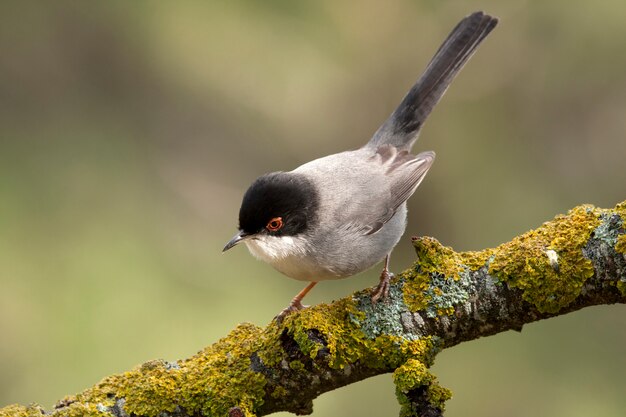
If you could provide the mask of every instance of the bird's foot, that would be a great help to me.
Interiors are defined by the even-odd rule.
[[[301,304],[301,300],[293,299],[287,307],[280,312],[276,317],[275,315],[275,320],[280,324],[286,316],[294,312],[302,310],[308,308],[309,306]]]
[[[372,303],[376,303],[381,300],[386,300],[389,296],[390,281],[395,275],[385,268],[380,275],[380,281],[377,287],[372,291],[371,298]]]
[[[311,282],[301,291],[293,298],[288,307],[281,311],[275,318],[276,322],[280,324],[287,315],[293,312],[305,309],[309,306],[302,305],[301,301],[306,295],[317,283],[316,281]]]

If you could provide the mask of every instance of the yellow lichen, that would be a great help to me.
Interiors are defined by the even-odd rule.
[[[470,251],[459,253],[462,264],[468,267],[472,271],[476,271],[486,265],[488,260],[494,255],[495,249],[489,248],[480,251]]]
[[[106,412],[106,410],[93,403],[80,403],[76,402],[78,403],[73,403],[63,409],[63,417],[110,417],[110,413]]]
[[[285,388],[281,386],[277,386],[270,395],[271,395],[272,398],[276,399],[285,397],[288,393],[288,392]]]
[[[419,311],[425,309],[428,303],[429,298],[426,292],[430,287],[431,278],[429,273],[437,273],[451,279],[459,279],[459,274],[463,269],[459,255],[450,248],[442,245],[436,239],[429,237],[413,238],[413,244],[416,250],[417,260],[412,269],[401,274],[400,278],[405,280],[403,291],[404,301],[411,311]]]
[[[288,316],[285,320],[285,326],[299,346],[302,352],[314,359],[317,355],[319,350],[325,347],[329,350],[330,367],[341,368],[346,364],[352,363],[358,354],[357,349],[358,339],[365,337],[359,330],[354,318],[362,315],[353,300],[345,298],[332,305],[322,304],[305,310],[300,313]],[[309,333],[312,329],[320,333],[326,342],[326,346],[311,337]]]
[[[410,270],[406,271],[400,275],[400,279],[404,280],[403,291],[404,302],[411,311],[425,311],[428,317],[434,317],[453,314],[457,305],[465,303],[468,298],[471,284],[467,279],[469,273],[485,266],[495,250],[489,249],[479,252],[471,252],[457,253],[451,248],[441,245],[436,239],[428,237],[412,239],[418,259]]]
[[[328,353],[326,359],[331,368],[341,369],[350,364],[360,363],[372,368],[395,368],[411,357],[426,360],[436,348],[429,338],[417,340],[408,340],[398,336],[384,334],[374,338],[370,338],[361,330],[360,321],[364,319],[364,313],[359,310],[352,299],[342,299],[331,306],[323,304],[313,307],[285,319],[285,326],[299,346],[303,353],[315,359],[322,348]],[[311,337],[310,331],[316,331],[316,337]]]
[[[421,237],[413,240],[413,244],[415,248],[417,257],[417,263],[423,272],[437,272],[446,276],[458,278],[458,275],[463,269],[460,257],[452,248],[443,245],[435,239],[431,237]]]
[[[302,353],[313,359],[318,359],[319,351],[324,351],[324,360],[331,368],[342,369],[355,363],[375,369],[395,369],[404,364],[409,360],[423,364],[424,369],[431,365],[435,355],[441,347],[430,337],[414,340],[408,340],[402,337],[384,334],[374,338],[369,337],[361,330],[361,324],[366,315],[358,308],[354,298],[345,298],[331,305],[322,304],[286,317],[282,327],[274,328],[275,338],[284,330],[291,335]],[[304,371],[304,363],[293,359],[289,364],[290,368],[296,371]],[[289,394],[285,389],[277,388],[271,394],[274,398]],[[443,391],[433,388],[433,392]]]
[[[61,411],[55,410],[50,414],[45,414],[43,409],[40,406],[36,405],[23,406],[15,404],[0,409],[0,417],[29,417],[54,416],[61,415],[65,417],[110,417],[111,414],[107,412],[101,404],[93,403],[83,403],[74,402],[65,405]]]
[[[421,271],[419,267],[411,271],[406,271],[399,275],[399,278],[404,280],[405,284],[403,288],[403,295],[404,303],[406,304],[410,311],[420,311],[426,308],[428,300],[426,292],[429,287],[430,279],[428,273]]]
[[[305,370],[305,366],[304,365],[301,361],[297,360],[294,360],[289,363],[290,370],[291,369],[295,371],[301,371]]]
[[[181,407],[191,414],[200,413],[213,416],[226,415],[229,408],[236,406],[245,411],[247,415],[253,415],[254,410],[261,405],[264,392],[265,378],[251,369],[250,357],[263,339],[261,329],[251,324],[241,324],[226,337],[192,357],[176,364],[169,364],[160,360],[148,362],[128,372],[108,377],[92,388],[75,396],[80,403],[99,403],[106,406],[112,406],[115,398],[125,398],[124,409],[126,413],[140,415],[156,415],[162,412],[171,412]]]
[[[0,417],[40,417],[44,415],[44,411],[39,405],[34,405],[24,406],[16,404],[12,404],[2,408],[0,408]]]
[[[626,234],[623,234],[618,237],[615,247],[616,252],[620,253],[626,260]],[[616,284],[622,295],[626,296],[626,281],[620,281]],[[626,219],[624,222],[626,223]]]
[[[616,252],[620,253],[626,260],[626,234],[623,234],[618,237],[615,247]],[[626,296],[626,281],[619,280],[616,285],[620,291],[622,295]],[[626,224],[626,220],[624,220],[625,225]],[[624,216],[626,217],[626,213]]]
[[[583,249],[593,231],[600,224],[599,210],[589,206],[581,206],[571,210],[568,214],[559,216],[535,230],[528,232],[497,248],[494,252],[489,272],[513,287],[523,290],[523,298],[542,312],[555,313],[570,303],[579,295],[584,282],[594,274],[592,262],[583,256]],[[554,251],[558,259],[556,266],[549,258],[548,250]]]
[[[332,306],[320,305],[287,317],[282,325],[272,323],[264,330],[251,324],[241,324],[227,336],[189,359],[173,363],[157,360],[148,362],[130,371],[108,377],[93,387],[67,399],[50,415],[55,416],[100,416],[120,398],[125,400],[121,404],[127,414],[146,415],[157,415],[161,412],[173,412],[180,406],[186,413],[213,416],[226,415],[230,407],[238,407],[251,417],[262,404],[266,381],[263,375],[252,370],[251,357],[256,353],[277,362],[287,358],[280,345],[280,336],[284,330],[292,335],[303,353],[315,359],[320,349],[326,349],[328,366],[338,369],[356,363],[373,368],[394,369],[410,359],[418,360],[429,366],[437,349],[429,337],[419,340],[407,340],[397,336],[382,335],[373,339],[367,337],[359,327],[364,315],[350,298],[340,301]],[[40,413],[39,409],[15,406],[1,410],[7,415],[25,417]],[[270,395],[275,399],[289,394],[286,388],[277,386]],[[288,365],[295,371],[305,371],[302,361],[291,360]],[[266,349],[278,349],[271,355]],[[320,337],[310,337],[312,330]]]
[[[421,388],[426,394],[419,399],[426,399],[431,406],[438,408],[443,411],[445,402],[451,398],[451,392],[447,389],[439,385],[435,376],[428,371],[428,369],[423,362],[413,359],[408,359],[405,363],[396,369],[393,374],[394,382],[396,389],[396,394],[401,407],[400,416],[414,416],[415,412],[411,406],[411,401],[408,396],[410,392]]]
[[[620,216],[622,222],[620,230],[618,232],[617,241],[615,247],[616,252],[620,253],[626,256],[626,201],[622,202],[617,205],[614,210],[616,214]]]
[[[616,252],[626,255],[626,234],[621,234],[623,235],[618,236],[617,241],[615,248]]]
[[[266,380],[262,374],[255,372],[251,369],[251,356],[262,344],[265,339],[262,329],[252,324],[248,323],[240,325],[227,336],[190,359],[180,363],[181,370],[185,375],[185,390],[181,406],[187,410],[200,410],[202,414],[214,416],[225,415],[228,409],[235,406],[243,410],[246,415],[253,415],[255,410],[262,405]]]
[[[340,369],[355,363],[375,369],[397,369],[401,367],[412,372],[410,378],[418,378],[418,373],[424,373],[419,377],[433,383],[428,392],[432,392],[432,398],[442,404],[449,396],[449,392],[435,384],[434,379],[427,371],[440,347],[429,337],[411,340],[398,336],[383,334],[373,338],[368,337],[360,328],[360,320],[364,319],[363,313],[356,308],[356,304],[350,299],[339,300],[340,308],[336,305],[332,308],[326,305],[316,306],[286,319],[286,327],[300,346],[301,351],[315,359],[322,348],[327,354],[327,360],[330,367]],[[400,391],[408,386],[409,374],[403,376],[397,383],[401,384]],[[317,337],[311,338],[310,333],[314,329]]]

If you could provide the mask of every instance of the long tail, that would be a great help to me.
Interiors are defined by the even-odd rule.
[[[444,41],[420,78],[403,99],[399,106],[383,124],[374,135],[367,145],[376,147],[385,144],[390,144],[402,149],[409,149],[417,139],[421,127],[452,81],[480,44],[498,23],[498,19],[481,12],[476,12],[462,19]]]

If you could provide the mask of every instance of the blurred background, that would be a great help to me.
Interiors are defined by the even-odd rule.
[[[235,232],[241,195],[254,178],[271,170],[289,170],[308,160],[363,145],[401,99],[452,27],[465,15],[483,8],[502,21],[465,68],[427,123],[415,150],[436,150],[439,159],[410,203],[409,227],[391,262],[396,272],[408,267],[414,258],[410,235],[430,235],[458,250],[476,250],[500,244],[583,202],[609,208],[626,198],[626,3],[620,0],[586,1],[407,0],[346,2],[325,1],[99,2],[61,1],[40,3],[4,0],[0,8],[0,404],[39,402],[47,408],[66,394],[78,392],[103,378],[154,358],[172,360],[189,357],[245,320],[263,326],[303,287],[252,258],[242,246],[222,255],[220,250]],[[454,391],[447,416],[619,416],[626,408],[626,306],[597,307],[449,349],[439,354],[434,370],[442,384]],[[384,375],[323,395],[315,401],[314,416],[385,416],[398,414],[391,375]],[[320,284],[307,299],[309,303],[329,302],[376,283],[379,268],[351,279]]]

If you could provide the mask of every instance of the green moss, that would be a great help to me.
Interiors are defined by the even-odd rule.
[[[513,287],[523,290],[523,298],[542,312],[555,313],[570,303],[579,295],[584,282],[594,275],[593,263],[583,256],[583,250],[591,234],[600,223],[599,215],[600,211],[590,206],[580,206],[573,209],[565,216],[561,215],[537,229],[526,233],[499,247],[494,252],[489,272]],[[550,249],[558,256],[557,265],[552,264],[547,254]]]

